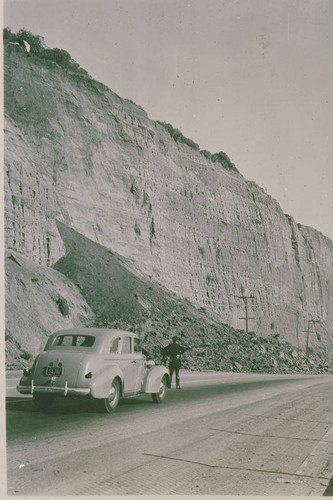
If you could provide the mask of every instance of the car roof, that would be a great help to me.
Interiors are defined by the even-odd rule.
[[[128,335],[138,337],[138,335],[132,332],[118,329],[93,328],[73,328],[75,329],[70,329],[60,330],[55,332],[50,336],[67,335],[91,335],[100,338],[106,338],[115,337],[123,335]]]

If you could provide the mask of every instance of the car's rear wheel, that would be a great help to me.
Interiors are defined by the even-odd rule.
[[[36,393],[34,394],[33,395],[33,401],[37,409],[44,411],[50,408],[53,403],[55,398],[53,395],[45,394],[40,394]]]
[[[165,398],[167,385],[167,381],[165,376],[164,376],[161,381],[160,384],[159,391],[158,393],[154,393],[152,394],[152,398],[154,403],[161,403]]]
[[[114,379],[111,386],[111,390],[109,396],[100,402],[102,402],[102,407],[104,407],[104,411],[109,412],[107,413],[112,413],[118,405],[120,397],[120,384],[118,379]]]

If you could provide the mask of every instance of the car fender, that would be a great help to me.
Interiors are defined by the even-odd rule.
[[[32,382],[32,378],[31,373],[27,374],[23,374],[23,375],[20,380],[18,385],[16,386],[16,390],[22,394],[30,394],[31,392]]]
[[[114,378],[118,377],[121,381],[121,395],[123,391],[123,382],[124,378],[122,370],[118,367],[113,366],[113,367],[106,368],[99,371],[96,375],[92,377],[90,384],[91,396],[98,399],[103,399],[108,397],[110,393],[111,385]]]
[[[143,392],[148,393],[158,393],[160,388],[160,383],[164,375],[169,381],[169,373],[167,368],[163,366],[155,366],[150,368],[147,372],[144,382]]]

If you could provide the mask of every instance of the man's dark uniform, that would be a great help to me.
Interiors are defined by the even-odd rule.
[[[169,381],[169,388],[171,388],[171,383],[174,371],[175,372],[176,382],[176,388],[180,390],[180,385],[179,372],[181,365],[181,355],[188,349],[177,343],[178,337],[173,337],[171,343],[162,350],[163,354],[169,357],[169,372],[170,376]]]

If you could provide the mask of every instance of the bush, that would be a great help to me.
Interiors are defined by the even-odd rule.
[[[221,152],[213,154],[211,157],[212,161],[220,163],[224,168],[238,172],[237,168],[235,166],[231,161],[227,154],[222,151]]]
[[[8,41],[11,42],[15,42],[16,40],[16,34],[11,32],[10,28],[7,27],[3,29],[3,39]]]
[[[31,53],[38,54],[36,55],[40,54],[44,49],[45,47],[44,38],[38,35],[33,35],[30,31],[23,28],[24,29],[20,29],[16,35],[16,39],[23,47],[24,43],[23,42],[24,40],[29,43]]]
[[[53,61],[60,66],[66,68],[70,65],[71,61],[71,57],[69,53],[65,50],[56,48],[52,49],[46,49],[42,52],[41,57],[45,59]]]
[[[235,166],[230,159],[227,154],[222,151],[218,153],[212,154],[208,151],[206,150],[201,150],[200,153],[201,154],[206,158],[214,162],[220,163],[223,167],[229,170],[234,170],[232,171],[238,172],[237,168]]]
[[[52,49],[46,48],[44,38],[38,35],[33,35],[30,31],[23,28],[18,31],[17,34],[11,32],[10,28],[6,27],[3,31],[3,39],[12,42],[18,42],[23,48],[25,40],[30,46],[30,52],[41,57],[42,58],[54,62],[60,66],[65,68],[69,68],[85,76],[89,74],[79,66],[79,64],[74,61],[66,50],[56,48]]]
[[[33,355],[28,352],[24,350],[20,355],[21,358],[25,360],[27,360],[31,359],[32,356]]]
[[[67,302],[66,299],[62,298],[63,297],[58,297],[58,299],[56,301],[57,304],[60,312],[63,316],[68,316],[69,314],[69,307]]]
[[[157,121],[157,122],[167,130],[172,138],[173,138],[175,142],[183,143],[187,145],[191,148],[195,150],[199,150],[199,145],[197,144],[193,141],[185,137],[179,130],[174,128],[171,124],[163,122]]]
[[[151,244],[153,239],[156,235],[155,227],[154,218],[152,218],[150,226],[150,242]]]
[[[200,152],[205,158],[210,159],[212,158],[212,155],[209,151],[205,150],[201,150]]]

